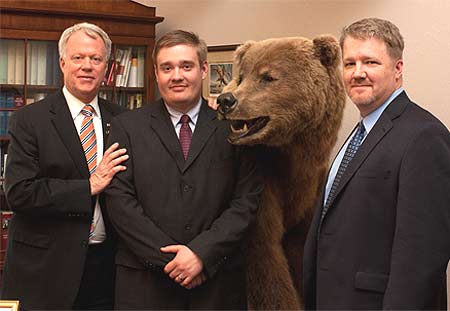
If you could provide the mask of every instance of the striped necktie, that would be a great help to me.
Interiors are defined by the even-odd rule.
[[[97,143],[96,136],[94,128],[93,119],[93,114],[94,110],[91,105],[85,105],[81,111],[84,116],[81,127],[79,135],[80,135],[80,139],[85,155],[90,175],[93,174],[97,166]]]
[[[339,167],[332,185],[325,204],[322,211],[321,219],[323,219],[331,204],[336,194],[336,191],[343,175],[357,151],[366,133],[364,125],[361,120],[358,125],[357,131],[350,141],[347,147],[342,160]]]
[[[81,143],[84,151],[90,175],[94,173],[97,167],[97,143],[95,131],[93,121],[93,114],[94,110],[92,106],[88,104],[86,104],[81,111],[84,116],[79,134]],[[99,220],[99,217],[95,215],[95,212],[91,223],[89,235],[89,239],[92,239],[93,237],[96,226]]]

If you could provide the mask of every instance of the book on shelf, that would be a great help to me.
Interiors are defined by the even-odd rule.
[[[137,87],[144,87],[145,79],[145,57],[146,49],[144,48],[138,48],[137,53]]]
[[[53,77],[52,85],[59,86],[61,85],[61,76],[62,76],[60,68],[59,59],[59,53],[58,48],[56,45],[53,49],[53,56],[52,60],[53,64],[53,73],[52,77]]]
[[[7,40],[1,40],[0,49],[0,84],[7,84],[8,82],[8,78],[7,80],[8,74],[8,51]]]
[[[38,61],[37,68],[37,85],[45,85],[46,83],[46,77],[47,57],[47,43],[45,42],[39,42],[38,49],[38,56],[37,63]]]
[[[135,108],[140,108],[142,106],[143,94],[142,94],[139,93],[135,95]]]
[[[16,49],[16,41],[12,40],[8,40],[7,43],[7,65],[8,63],[7,72],[7,83],[10,84],[15,84],[15,69]]]
[[[30,41],[27,42],[26,53],[27,64],[26,75],[26,80],[27,84],[30,84],[31,79],[31,62],[32,46],[30,42]]]
[[[115,58],[116,64],[116,69],[115,86],[120,86],[122,81],[122,77],[124,72],[124,50],[117,48],[116,51],[116,60]]]
[[[106,86],[112,86],[114,85],[115,71],[116,66],[116,62],[113,60],[114,61],[110,61],[108,67],[109,69],[105,77],[106,82],[105,83]]]
[[[122,80],[120,86],[125,87],[128,85],[128,81],[131,67],[132,49],[130,46],[129,48],[127,48],[124,54],[124,72],[122,78]]]
[[[3,90],[5,91],[0,92],[0,108],[8,108],[8,109],[12,108],[16,108],[20,107],[24,105],[24,98],[22,95],[15,91]]]
[[[37,85],[38,62],[38,58],[39,42],[37,41],[31,41],[30,44],[30,67],[28,84],[33,85]]]
[[[138,71],[137,73],[138,65],[138,59],[135,57],[134,56],[131,60],[131,64],[130,68],[128,81],[127,84],[128,87],[136,87],[138,86],[137,81],[137,77]]]
[[[54,67],[53,69],[54,64],[53,60],[54,54],[54,47],[49,44],[46,49],[46,57],[47,63],[46,67],[45,82],[46,85],[54,85],[53,82]]]
[[[24,74],[25,57],[24,59],[25,53],[24,46],[24,42],[20,41],[16,41],[15,58],[15,80],[14,84],[24,84]]]
[[[7,136],[8,134],[8,128],[9,120],[13,112],[14,111],[0,111],[0,136]]]
[[[2,147],[1,148],[1,174],[0,178],[4,183],[5,175],[5,171],[6,163],[7,159],[6,146]],[[1,187],[0,189],[1,191]],[[2,185],[3,187],[3,184]]]

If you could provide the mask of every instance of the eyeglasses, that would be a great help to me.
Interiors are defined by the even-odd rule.
[[[94,56],[86,56],[78,55],[74,55],[70,57],[70,59],[73,63],[78,65],[83,63],[87,57],[91,63],[95,65],[99,65],[103,63],[104,62],[104,58],[101,56],[96,55]]]

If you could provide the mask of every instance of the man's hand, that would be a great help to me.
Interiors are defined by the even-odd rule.
[[[216,110],[218,109],[219,105],[218,103],[217,105],[217,98],[212,97],[208,97],[208,106],[213,109]]]
[[[130,157],[126,154],[126,148],[118,149],[119,145],[118,143],[114,143],[106,150],[103,156],[102,160],[94,172],[89,179],[90,185],[91,195],[96,195],[102,192],[109,184],[116,173],[120,171],[124,171],[126,167],[120,164],[124,161]]]
[[[185,287],[187,289],[192,289],[200,285],[205,282],[207,278],[205,274],[203,273],[201,273],[195,277],[190,283],[186,285],[180,284],[181,285]]]
[[[160,250],[165,253],[176,253],[175,258],[171,261],[164,267],[164,272],[169,275],[169,277],[182,286],[189,289],[199,285],[203,282],[206,278],[202,272],[203,268],[203,263],[201,259],[185,245],[171,245],[160,248]]]

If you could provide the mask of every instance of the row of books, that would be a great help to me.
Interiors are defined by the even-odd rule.
[[[115,59],[110,62],[106,83],[107,86],[126,87],[144,87],[145,79],[145,57],[146,49],[144,48],[129,47],[125,49],[117,48],[115,54]]]
[[[61,81],[61,74],[59,66],[59,55],[56,43],[44,41],[28,41],[27,54],[25,55],[25,42],[21,40],[1,40],[0,49],[0,84],[24,84],[26,74],[27,80],[27,84],[32,85],[60,85]],[[25,57],[27,65],[25,74]]]
[[[126,109],[131,110],[141,107],[143,103],[143,94],[139,93],[135,93],[137,94],[124,94],[123,96],[119,96],[118,99],[118,104]]]
[[[19,94],[15,91],[4,91],[0,92],[0,108],[16,108],[20,107],[24,105],[24,101],[23,96]]]
[[[0,136],[7,136],[8,132],[8,126],[10,118],[13,112],[14,111],[0,111]]]
[[[141,107],[143,103],[143,94],[141,93],[137,93],[119,92],[118,96],[117,97],[117,104],[125,108],[126,109],[130,110]],[[112,92],[100,91],[99,93],[99,97],[111,102],[113,101],[112,98]]]

